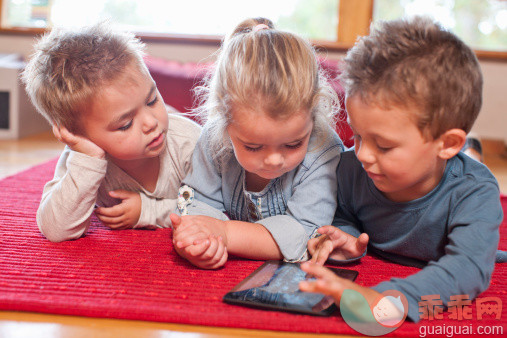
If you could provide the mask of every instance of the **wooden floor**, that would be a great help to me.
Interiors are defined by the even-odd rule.
[[[339,337],[335,335],[312,335],[308,334],[210,327],[136,321],[91,318],[18,312],[0,311],[0,338],[23,337],[54,338],[69,337],[75,338],[88,337],[119,337],[126,338],[135,337],[152,338],[175,337],[196,338],[239,337]],[[51,133],[48,132],[19,140],[0,140],[0,179],[15,174],[32,166],[57,157],[64,146],[56,140]],[[492,140],[482,140],[484,149],[484,157],[485,163],[491,170],[499,182],[501,191],[507,194],[507,153],[505,143]]]

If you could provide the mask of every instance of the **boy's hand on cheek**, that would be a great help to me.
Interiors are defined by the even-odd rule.
[[[63,143],[67,145],[74,151],[82,153],[92,157],[101,158],[101,159],[105,158],[105,154],[104,150],[99,147],[87,138],[72,133],[66,128],[62,126],[53,125],[53,132],[56,138]]]
[[[95,210],[95,213],[97,217],[102,223],[111,228],[116,230],[132,228],[139,220],[141,212],[141,198],[139,194],[140,193],[123,190],[109,191],[109,196],[122,200],[120,203],[112,207],[104,208],[106,207],[100,207]]]

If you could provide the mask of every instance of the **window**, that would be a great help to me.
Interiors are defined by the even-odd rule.
[[[38,32],[53,25],[65,25],[69,26],[89,24],[98,20],[109,18],[125,29],[137,32],[141,36],[146,39],[151,37],[189,41],[211,41],[218,44],[222,35],[230,31],[243,18],[259,16],[270,18],[280,28],[289,30],[311,39],[318,45],[331,49],[345,49],[351,47],[358,36],[368,34],[370,24],[372,20],[391,19],[414,14],[429,14],[458,35],[474,48],[485,52],[478,52],[478,56],[489,56],[507,58],[507,0],[306,0],[188,0],[184,1],[170,0],[0,0],[1,12],[0,31],[9,32],[17,32],[21,31]]]
[[[4,0],[4,19],[1,26],[5,28],[21,27],[44,28],[54,25],[72,26],[87,25],[102,19],[109,19],[126,29],[140,32],[197,35],[223,35],[230,31],[243,18],[261,16],[269,18],[282,28],[291,30],[312,39],[336,41],[336,33],[338,6],[337,0],[262,0],[248,1],[226,0],[197,0],[177,1],[155,0],[49,0]]]
[[[405,16],[411,16],[417,14],[429,15],[459,36],[468,44],[475,49],[482,50],[507,51],[507,1],[503,0],[483,0],[479,1],[475,0],[375,0],[374,5],[374,13],[373,17],[374,21],[382,19],[387,20]]]

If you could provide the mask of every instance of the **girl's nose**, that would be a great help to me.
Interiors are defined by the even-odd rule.
[[[274,153],[270,153],[267,157],[266,156],[264,161],[266,165],[272,166],[275,167],[280,166],[283,164],[284,160],[283,155],[277,152],[272,152]]]

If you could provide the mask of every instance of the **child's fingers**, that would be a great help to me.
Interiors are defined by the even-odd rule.
[[[327,241],[322,242],[318,249],[317,249],[312,257],[311,262],[312,262],[319,265],[324,265],[330,254],[333,250],[333,246],[330,240],[325,240]]]
[[[315,277],[319,279],[329,280],[333,280],[339,277],[330,270],[323,266],[321,266],[311,262],[305,262],[300,265],[302,270]]]
[[[195,245],[191,245],[184,248],[185,252],[192,257],[198,257],[205,253],[207,249],[208,249],[210,245],[210,241],[209,240],[205,240],[200,243],[201,244]]]
[[[98,215],[110,217],[117,217],[122,216],[125,212],[123,207],[120,203],[111,207],[100,207],[95,209],[95,214]]]
[[[299,284],[299,288],[301,291],[308,292],[312,292],[316,293],[319,292],[320,287],[317,287],[317,280],[311,280],[313,281],[306,280],[305,281],[301,281]]]
[[[100,221],[106,226],[112,229],[116,230],[125,229],[129,228],[129,225],[123,220],[114,220],[110,221],[101,219],[99,218]]]
[[[301,281],[299,284],[300,291],[319,293],[332,296],[338,303],[345,288],[341,287],[339,283],[331,283],[327,281],[323,280],[317,280],[313,281]]]
[[[124,222],[124,218],[122,217],[110,217],[96,214],[97,218],[103,223],[109,226],[110,225],[114,225],[121,224]]]
[[[211,235],[208,240],[210,244],[209,245],[207,249],[201,256],[202,259],[206,261],[212,261],[216,254],[218,250],[219,246],[217,238],[215,236]]]
[[[217,262],[221,260],[223,256],[226,251],[226,248],[221,237],[217,237],[219,238],[216,238],[217,245],[217,249],[212,259],[212,261]]]
[[[224,252],[221,258],[217,264],[216,263],[215,268],[221,267],[224,266],[228,259],[228,254],[226,246],[224,244]]]
[[[192,225],[187,225],[184,223],[178,227],[174,230],[174,238],[180,238],[178,239],[186,238],[191,243],[196,240],[207,238],[211,234],[207,231],[206,230],[208,229],[203,229],[200,227]]]
[[[367,247],[368,241],[369,243],[369,238],[368,234],[364,233],[362,233],[358,238],[356,244],[358,252],[359,253],[361,253],[365,251]]]
[[[114,198],[123,200],[124,199],[130,198],[133,194],[138,194],[131,191],[120,189],[117,190],[109,191],[109,195]]]
[[[328,234],[334,232],[334,231],[336,228],[335,226],[329,225],[328,225],[320,227],[317,231],[321,234]]]
[[[334,228],[328,232],[328,235],[332,242],[334,248],[340,248],[346,245],[350,238],[355,240],[355,237],[352,236],[337,228]]]
[[[176,229],[181,225],[182,220],[181,216],[178,215],[174,213],[172,213],[169,215],[173,228]]]
[[[209,261],[209,263],[206,268],[211,269],[216,269],[222,267],[226,262],[228,258],[227,250],[225,245],[221,237],[218,237],[217,241],[218,245],[218,247],[214,257]]]
[[[301,264],[301,269],[318,279],[315,281],[303,281],[299,284],[301,291],[312,292],[317,292],[333,296],[335,300],[339,301],[343,292],[352,282],[339,277],[330,270],[325,267],[308,262]]]
[[[175,231],[173,235],[173,242],[180,248],[187,247],[185,246],[193,245],[198,241],[208,239],[209,235],[209,234],[206,233],[201,231],[195,233],[191,232],[191,233],[186,232],[182,233]]]
[[[312,257],[314,257],[313,256],[317,250],[319,242],[320,242],[320,237],[316,238],[313,238],[308,241],[307,246],[309,252]]]

